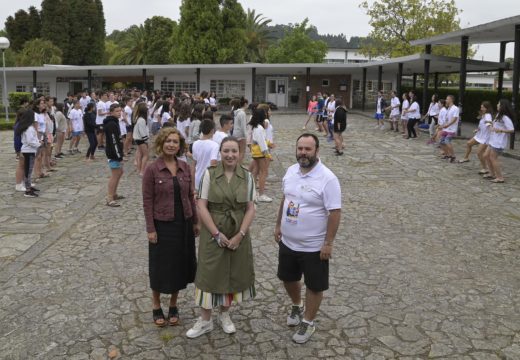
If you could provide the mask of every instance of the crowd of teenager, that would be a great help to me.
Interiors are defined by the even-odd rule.
[[[135,152],[132,160],[138,174],[142,177],[150,158],[156,156],[152,144],[160,129],[166,127],[176,127],[185,141],[186,147],[183,157],[193,162],[194,173],[200,176],[204,169],[220,160],[218,148],[225,137],[233,135],[238,139],[242,165],[247,147],[250,151],[252,160],[248,168],[258,181],[259,191],[258,202],[269,202],[273,201],[265,193],[265,184],[274,146],[271,108],[266,104],[251,104],[244,98],[231,99],[231,112],[226,112],[216,120],[217,101],[215,93],[204,91],[196,95],[185,93],[144,92],[133,90],[83,92],[79,94],[69,94],[62,103],[58,103],[56,98],[40,96],[34,101],[24,100],[17,114],[14,135],[14,145],[18,163],[16,174],[16,190],[23,192],[25,197],[38,197],[39,190],[34,186],[38,179],[50,177],[52,172],[57,171],[59,160],[65,157],[81,157],[80,142],[87,142],[84,159],[87,164],[97,160],[100,151],[105,153],[101,159],[107,159],[111,172],[107,196],[107,206],[118,207],[123,196],[117,194],[117,187],[123,172],[123,163],[130,160],[131,154]],[[69,140],[68,146],[64,145]]]

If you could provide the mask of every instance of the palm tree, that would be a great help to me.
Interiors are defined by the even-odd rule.
[[[273,20],[265,18],[262,14],[256,14],[254,9],[252,10],[248,9],[247,11],[245,32],[247,41],[246,48],[247,48],[246,61],[251,62],[264,62],[265,58],[265,53],[271,41],[274,39],[271,34],[271,31],[267,25]]]
[[[123,38],[120,44],[116,44],[120,47],[109,60],[109,63],[115,65],[117,64],[122,65],[131,65],[144,64],[145,46],[145,32],[144,27],[142,24],[138,26],[134,25],[126,30]]]

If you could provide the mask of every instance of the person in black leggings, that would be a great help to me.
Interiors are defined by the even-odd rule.
[[[405,138],[416,138],[417,134],[415,128],[415,126],[420,119],[420,107],[416,99],[416,95],[413,90],[409,92],[410,104],[409,108],[405,111],[409,116],[407,124],[407,128],[408,136]]]
[[[88,138],[89,143],[89,147],[86,154],[86,161],[88,162],[94,160],[95,158],[94,156],[98,143],[96,135],[96,120],[95,103],[89,102],[85,109],[85,113],[83,118],[84,122],[84,126],[85,132]]]

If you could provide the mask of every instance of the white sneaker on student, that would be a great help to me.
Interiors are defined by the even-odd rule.
[[[193,327],[187,331],[186,336],[189,338],[196,338],[204,334],[213,330],[213,322],[211,319],[206,321],[199,317],[197,321]]]
[[[259,202],[272,202],[272,199],[266,195],[265,194],[263,194],[261,195],[257,198],[258,203]]]
[[[230,318],[229,312],[225,311],[218,314],[218,320],[224,332],[228,334],[232,334],[236,332],[236,330],[235,326]]]
[[[26,190],[26,189],[23,183],[19,183],[21,184],[16,184],[15,189],[17,191],[21,192],[25,192]]]

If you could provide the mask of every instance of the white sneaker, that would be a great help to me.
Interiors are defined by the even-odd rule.
[[[197,321],[193,327],[187,331],[186,336],[189,338],[196,338],[204,334],[213,330],[213,322],[210,318],[210,320],[206,321],[199,317]]]
[[[224,332],[228,334],[232,334],[236,332],[236,330],[235,326],[230,318],[229,312],[225,311],[218,314],[218,320]]]
[[[303,316],[304,308],[297,305],[292,305],[291,308],[291,312],[289,316],[288,314],[287,321],[287,325],[290,326],[298,326],[301,322],[301,320]]]
[[[272,198],[268,197],[267,195],[263,194],[264,195],[260,195],[257,199],[258,202],[265,202],[267,203],[272,202]]]
[[[26,190],[26,189],[23,183],[19,183],[21,184],[16,184],[15,186],[15,190],[21,192],[25,192]]]
[[[381,125],[380,129],[383,130],[385,130],[385,125]]]

